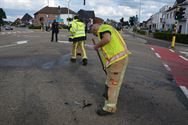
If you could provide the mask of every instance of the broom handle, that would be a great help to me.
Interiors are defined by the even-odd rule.
[[[100,62],[106,75],[107,75],[107,73],[102,62],[102,60],[98,50],[97,49],[97,54],[100,60]],[[94,45],[96,45],[95,41],[96,40],[92,39]]]

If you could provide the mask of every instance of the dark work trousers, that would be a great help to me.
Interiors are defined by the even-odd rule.
[[[53,31],[52,29],[52,33],[51,42],[53,42],[54,37],[54,33],[55,35],[56,43],[58,40],[58,32],[57,31]]]

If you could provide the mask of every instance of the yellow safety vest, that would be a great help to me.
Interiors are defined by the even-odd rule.
[[[118,31],[111,26],[106,24],[102,24],[104,25],[101,25],[98,32],[98,36],[99,40],[103,39],[101,37],[101,33],[106,32],[110,32],[111,34],[111,38],[110,42],[105,45],[99,49],[100,51],[100,53],[102,60],[103,63],[105,68],[109,67],[109,66],[118,61],[124,59],[122,58],[126,58],[130,53],[128,49],[127,48],[126,44],[121,36]]]
[[[84,23],[77,20],[73,20],[71,24],[72,25],[70,29],[70,31],[72,35],[73,36],[69,36],[72,38],[76,38],[86,36],[85,31],[85,24]]]

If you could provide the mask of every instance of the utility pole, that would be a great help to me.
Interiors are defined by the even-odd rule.
[[[86,5],[86,1],[84,0],[82,1],[84,2],[83,5]]]
[[[69,18],[70,20],[69,13],[69,7],[71,0],[69,0],[68,3],[68,26],[69,24]]]
[[[139,22],[140,24],[141,14],[141,0],[140,0],[139,13]]]

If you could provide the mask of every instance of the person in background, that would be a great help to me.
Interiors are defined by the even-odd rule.
[[[52,34],[51,38],[51,42],[53,42],[54,38],[54,34],[55,35],[55,39],[57,43],[58,41],[58,36],[59,30],[59,26],[58,22],[55,21],[57,20],[54,20],[51,26]]]

